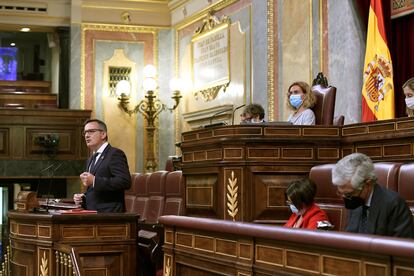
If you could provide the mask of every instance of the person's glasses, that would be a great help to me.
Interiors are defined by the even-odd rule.
[[[96,132],[101,132],[104,130],[98,129],[91,129],[83,131],[83,136],[86,136],[87,134],[92,135]]]
[[[336,194],[341,197],[349,200],[350,199],[353,197],[359,197],[362,192],[363,189],[359,190],[359,191],[358,195],[352,195],[355,193],[355,189],[353,192],[347,193],[342,193],[338,191],[337,190]]]

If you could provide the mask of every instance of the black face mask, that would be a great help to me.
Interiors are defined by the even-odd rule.
[[[345,208],[350,209],[355,209],[359,207],[364,205],[365,202],[364,199],[363,199],[359,197],[352,197],[348,198],[344,198],[344,202]]]

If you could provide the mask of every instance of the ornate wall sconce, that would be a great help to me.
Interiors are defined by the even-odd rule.
[[[116,92],[119,102],[119,107],[130,116],[136,113],[141,113],[147,121],[147,125],[146,127],[148,139],[148,152],[146,160],[146,172],[153,172],[157,166],[154,156],[155,154],[154,144],[155,120],[162,111],[167,110],[172,111],[178,107],[181,97],[180,91],[181,89],[181,81],[177,79],[171,80],[170,87],[173,92],[172,98],[175,102],[174,106],[170,108],[158,99],[154,92],[158,86],[156,79],[156,68],[152,65],[148,65],[144,67],[144,77],[143,86],[145,93],[146,91],[145,99],[141,100],[132,110],[129,106],[130,92],[131,87],[129,81],[123,80],[116,85]]]

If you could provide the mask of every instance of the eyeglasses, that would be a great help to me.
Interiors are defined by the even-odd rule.
[[[338,191],[335,193],[339,196],[346,199],[351,199],[353,197],[359,197],[361,194],[363,190],[362,188],[361,191],[360,189],[358,195],[352,195],[354,194],[356,190],[352,191],[354,192],[346,193],[342,193]]]
[[[84,136],[88,135],[86,134],[92,135],[96,132],[99,132],[97,131],[102,132],[103,130],[101,129],[91,129],[83,131],[82,135]]]

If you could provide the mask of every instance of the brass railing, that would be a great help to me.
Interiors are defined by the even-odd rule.
[[[6,250],[3,256],[3,261],[1,265],[0,276],[11,276],[10,265],[10,258],[11,254],[10,253],[10,249],[9,244],[6,248]]]
[[[56,244],[55,247],[55,274],[53,275],[60,276],[80,276],[80,272],[75,253],[72,247],[67,245],[60,244]]]
[[[47,263],[43,266],[40,263],[40,274],[43,275],[68,276],[79,276],[81,275],[74,251],[70,246],[64,245],[57,245],[54,251],[55,255],[55,271],[50,274]],[[11,255],[11,251],[10,246],[7,246],[5,253],[3,256],[3,261],[1,265],[0,272],[0,276],[12,276],[10,264]]]

